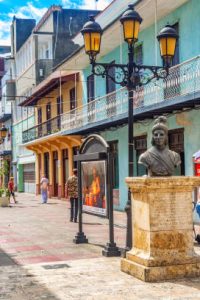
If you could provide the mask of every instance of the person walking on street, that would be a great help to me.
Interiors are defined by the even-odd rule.
[[[67,187],[66,191],[67,195],[67,199],[69,196],[70,200],[71,207],[70,210],[70,222],[77,222],[78,208],[78,184],[77,169],[73,169],[73,175],[68,178],[67,183]]]
[[[14,189],[14,177],[10,177],[8,184],[9,195],[11,196],[12,195],[14,202],[17,203],[15,196]],[[10,202],[10,198],[9,196],[9,200]]]
[[[42,204],[43,204],[47,203],[48,199],[48,186],[49,182],[47,178],[46,179],[45,175],[43,175],[41,180],[40,182],[41,186],[41,190]]]

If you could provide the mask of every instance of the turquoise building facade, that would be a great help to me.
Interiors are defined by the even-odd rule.
[[[147,117],[142,117],[142,113],[137,112],[137,106],[135,110],[136,116],[134,124],[134,138],[146,137],[146,148],[151,147],[151,130],[155,117],[163,114],[167,116],[169,129],[172,140],[177,138],[181,139],[180,143],[171,141],[172,147],[180,147],[181,156],[183,165],[182,170],[178,170],[178,174],[193,175],[193,154],[200,149],[200,113],[198,105],[199,89],[200,79],[199,75],[200,69],[199,57],[200,51],[200,37],[199,33],[200,23],[200,2],[197,0],[192,0],[186,2],[171,13],[157,20],[157,22],[146,28],[139,33],[139,40],[135,46],[136,52],[139,47],[141,52],[139,58],[145,65],[162,65],[159,51],[159,47],[156,37],[157,33],[167,24],[174,25],[178,32],[179,36],[177,60],[175,65],[179,64],[179,71],[173,74],[171,75],[171,80],[177,80],[176,91],[172,93],[172,97],[166,95],[173,87],[160,89],[156,92],[146,93],[143,98],[143,104],[140,105],[139,109],[150,106],[153,113],[149,113]],[[102,130],[97,128],[101,126],[95,124],[95,131],[102,135],[108,142],[117,141],[118,147],[118,157],[119,191],[119,201],[115,208],[120,210],[124,209],[127,199],[127,188],[125,182],[125,178],[128,174],[128,129],[127,124],[125,121],[123,125],[112,125]],[[128,58],[127,46],[124,42],[106,55],[96,62],[105,62],[126,63]],[[95,99],[106,96],[106,79],[95,76],[94,83]],[[91,74],[91,67],[89,66],[83,70],[83,101],[86,106],[88,102],[88,78]],[[135,161],[134,172],[137,177],[138,174],[137,157],[137,151],[135,151]],[[152,105],[160,103],[159,113],[154,113]],[[169,109],[166,109],[166,103],[171,101]],[[116,95],[120,85],[115,85]],[[151,88],[148,86],[143,86],[144,91]],[[152,83],[159,86],[160,81]],[[186,95],[189,100],[184,103]],[[178,99],[179,103],[178,107],[175,102]],[[112,43],[112,34],[110,38],[110,43]],[[136,114],[140,114],[139,120]],[[102,42],[101,48],[105,47]],[[192,101],[191,105],[187,102]],[[186,61],[193,60],[190,62]]]

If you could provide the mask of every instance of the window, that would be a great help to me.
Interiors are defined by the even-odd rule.
[[[142,44],[141,44],[137,46],[136,46],[134,50],[134,59],[136,64],[141,65],[143,64],[143,51]]]
[[[57,97],[57,115],[60,116],[58,115],[63,114],[63,101],[62,96],[60,97],[61,96]]]
[[[108,76],[106,76],[106,93],[108,94],[112,93],[110,96],[109,94],[106,99],[107,103],[107,107],[106,112],[107,110],[107,116],[110,117],[111,117],[116,114],[116,94],[111,92],[114,92],[116,90],[116,86],[113,80]],[[108,74],[109,75],[113,78],[115,78],[115,68],[113,67],[114,68],[110,68]],[[113,63],[114,65],[115,61],[112,61],[111,64]]]
[[[47,119],[46,126],[47,134],[50,134],[51,132],[51,120],[50,122],[51,116],[51,103],[49,102],[46,106],[46,121]]]
[[[179,129],[170,130],[168,133],[169,145],[169,149],[176,152],[180,154],[181,160],[181,165],[179,165],[176,169],[175,175],[179,176],[181,175],[185,175],[185,171],[184,156],[184,129],[181,128]]]
[[[70,89],[70,110],[74,110],[76,107],[76,92],[75,88],[71,88],[73,89]]]
[[[142,176],[146,174],[147,174],[147,172],[146,168],[142,164],[138,164],[139,156],[147,150],[147,137],[145,136],[139,136],[134,139],[135,144],[136,158],[136,170],[137,176]]]
[[[92,73],[91,75],[87,77],[87,94],[88,102],[90,102],[94,100],[95,98],[95,89],[94,80],[94,76]]]
[[[42,125],[40,125],[42,122],[42,108],[38,108],[38,126],[39,124],[38,129],[38,136],[41,137],[42,135]]]

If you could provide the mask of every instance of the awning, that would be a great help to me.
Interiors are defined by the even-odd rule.
[[[18,105],[23,106],[34,106],[37,102],[39,100],[51,92],[55,89],[59,87],[59,85],[69,81],[73,81],[78,80],[79,76],[79,73],[72,73],[62,72],[61,76],[60,77],[60,72],[54,72],[47,78],[40,83],[36,88],[32,95]]]

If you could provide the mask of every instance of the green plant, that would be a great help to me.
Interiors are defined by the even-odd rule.
[[[2,176],[5,175],[3,176],[9,175],[9,165],[7,160],[3,160],[2,163],[1,167],[0,168],[0,176]]]
[[[2,196],[9,197],[10,195],[10,193],[8,189],[6,188],[1,188],[0,191],[0,197],[4,197]]]

